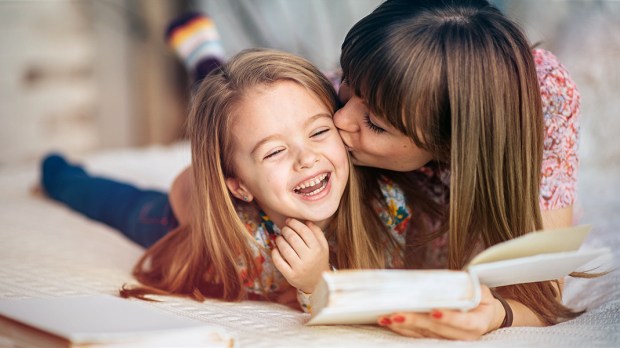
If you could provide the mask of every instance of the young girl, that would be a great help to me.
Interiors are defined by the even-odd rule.
[[[290,290],[298,289],[302,306],[307,305],[307,294],[312,293],[322,271],[337,268],[380,268],[397,263],[399,257],[387,254],[398,249],[398,226],[407,218],[403,207],[396,216],[382,204],[364,205],[354,172],[350,170],[347,153],[332,121],[338,99],[329,81],[313,65],[298,57],[277,51],[249,50],[241,53],[206,77],[196,92],[191,107],[189,123],[192,157],[189,214],[183,214],[178,227],[172,216],[166,220],[165,227],[151,242],[166,234],[147,250],[134,269],[134,274],[142,286],[122,289],[121,295],[141,297],[150,294],[184,295],[199,300],[209,296],[226,300],[267,299],[289,304]],[[101,178],[92,178],[80,168],[68,165],[60,156],[50,156],[43,163],[43,186],[50,196],[94,218],[120,229],[134,240],[141,241],[148,232],[143,223],[156,206],[161,211],[170,211],[166,196],[161,193],[139,190],[131,186]],[[386,197],[399,204],[401,197],[385,183]],[[383,209],[386,225],[373,213],[373,209]]]
[[[399,182],[418,217],[412,218],[410,245],[416,245],[416,252],[409,252],[411,263],[420,267],[448,267],[459,270],[481,249],[535,230],[570,225],[575,181],[579,97],[574,84],[565,70],[549,52],[533,50],[519,28],[485,0],[388,0],[350,30],[342,46],[341,64],[347,86],[340,91],[345,106],[336,113],[334,120],[355,164],[364,167],[365,185],[374,185],[377,175],[385,175]],[[558,285],[554,281],[513,286],[497,289],[507,300],[496,294],[496,300],[486,290],[481,306],[467,313],[439,310],[429,314],[399,313],[381,319],[380,323],[401,334],[418,337],[475,338],[498,327],[548,325],[577,315],[562,304]]]

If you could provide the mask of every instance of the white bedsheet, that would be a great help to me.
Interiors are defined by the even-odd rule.
[[[131,269],[142,250],[109,227],[89,220],[50,200],[30,194],[30,189],[38,179],[38,168],[25,166],[20,168],[4,167],[0,169],[0,298],[15,298],[104,293],[113,295],[124,282],[132,282]],[[240,347],[353,346],[357,347],[376,346],[395,347],[418,345],[422,346],[495,347],[499,346],[582,347],[620,347],[620,277],[617,271],[595,280],[568,279],[564,295],[565,303],[588,311],[577,319],[546,328],[506,328],[487,335],[477,342],[458,342],[410,339],[393,334],[382,328],[371,326],[336,326],[305,327],[308,315],[291,310],[280,305],[257,302],[228,303],[211,300],[202,303],[181,299],[168,299],[164,302],[150,304],[167,311],[221,326],[230,332]],[[182,143],[173,146],[109,151],[82,158],[71,158],[85,164],[91,172],[133,182],[145,187],[166,189],[178,171],[190,161],[188,144]],[[594,225],[594,230],[584,247],[605,245],[613,251],[613,266],[617,268],[620,263],[619,219],[613,216]]]

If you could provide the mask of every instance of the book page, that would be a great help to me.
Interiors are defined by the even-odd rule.
[[[609,249],[601,248],[602,249],[586,250],[575,252],[565,252],[537,255],[526,257],[474,265],[469,267],[470,272],[476,273],[481,283],[491,287],[551,280],[559,279],[569,274],[590,261],[605,257],[609,253]],[[598,265],[592,265],[599,268],[594,271],[605,271],[605,269],[600,269],[603,264]]]
[[[542,254],[572,251],[578,250],[589,233],[591,228],[590,224],[573,227],[533,232],[529,233],[525,235],[502,243],[497,244],[483,251],[471,260],[470,265],[475,265],[490,262],[506,260]]]

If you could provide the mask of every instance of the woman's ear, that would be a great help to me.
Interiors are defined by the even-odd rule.
[[[233,196],[241,200],[246,202],[250,202],[253,200],[253,196],[245,186],[241,183],[239,179],[235,178],[225,178],[225,182],[229,190]]]

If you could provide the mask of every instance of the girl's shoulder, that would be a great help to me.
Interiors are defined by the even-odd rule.
[[[248,268],[243,259],[238,259],[237,263],[243,284],[250,295],[252,294],[257,295],[261,298],[273,293],[282,291],[290,287],[281,273],[277,270],[270,257],[270,252],[275,246],[276,233],[280,234],[276,227],[270,220],[256,205],[252,204],[240,203],[235,206],[236,211],[240,219],[249,233],[253,238],[255,242],[250,244],[251,251],[254,257],[251,261],[254,265],[256,274],[252,274],[248,272]]]
[[[271,221],[260,209],[253,204],[240,203],[235,206],[236,211],[241,221],[244,225],[246,229],[258,244],[259,246],[268,250],[273,249],[275,243],[275,239],[279,231],[275,225]]]
[[[250,204],[240,203],[235,205],[235,209],[239,217],[248,230],[249,232],[253,232],[261,227],[261,219],[260,212],[254,205]]]

